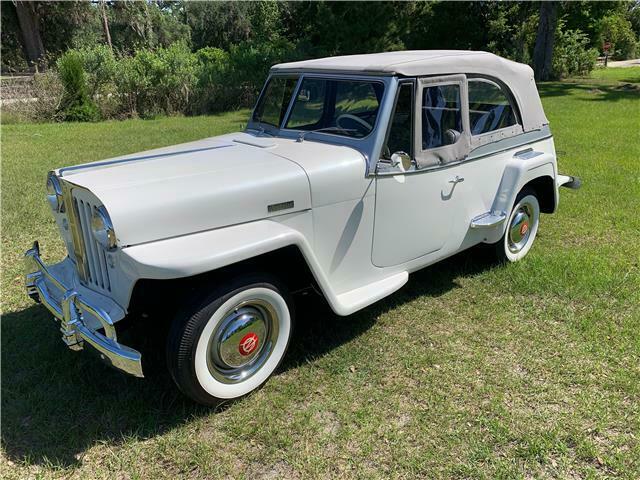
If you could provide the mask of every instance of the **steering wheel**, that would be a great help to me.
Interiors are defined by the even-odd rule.
[[[370,133],[373,129],[372,125],[368,123],[368,122],[357,116],[352,114],[340,114],[336,119],[336,123],[340,128],[347,129],[343,124],[342,126],[342,121],[347,120],[353,120],[358,124],[366,129],[366,133]]]

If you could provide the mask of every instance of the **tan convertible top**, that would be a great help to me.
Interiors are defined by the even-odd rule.
[[[331,57],[279,64],[272,67],[272,73],[297,72],[326,72],[366,74],[398,75],[412,77],[453,74],[472,74],[492,77],[501,81],[511,90],[520,108],[524,131],[540,129],[548,123],[541,104],[534,79],[533,71],[529,66],[508,60],[488,52],[457,50],[422,50],[420,51],[403,51]]]

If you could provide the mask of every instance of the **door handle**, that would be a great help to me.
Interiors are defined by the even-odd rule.
[[[449,183],[456,184],[464,181],[465,180],[464,178],[457,175],[456,175],[454,179],[449,181]]]

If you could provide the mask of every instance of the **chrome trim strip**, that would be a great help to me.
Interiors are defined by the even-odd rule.
[[[454,167],[465,163],[482,159],[526,145],[554,137],[549,133],[545,135],[545,128],[548,133],[548,126],[541,130],[524,133],[517,136],[505,139],[481,146],[472,151],[471,153],[481,150],[479,154],[467,156],[465,159],[441,165],[436,165],[426,168],[410,170],[403,173],[398,171],[389,172],[383,171],[376,173],[372,173],[369,175],[399,175],[416,174]],[[493,149],[484,148],[489,146],[493,146]]]
[[[544,140],[553,137],[548,126],[545,126],[541,129],[522,133],[518,135],[499,140],[483,145],[472,150],[465,161],[476,160],[476,159],[503,152],[515,148],[535,142]]]
[[[64,173],[71,171],[97,167],[108,166],[122,163],[126,163],[139,160],[147,160],[161,158],[169,156],[180,155],[230,147],[235,146],[232,144],[223,144],[215,146],[188,150],[170,152],[158,154],[136,157],[99,162],[90,163],[74,166],[66,167],[59,170],[60,177],[62,177]]]
[[[102,360],[114,367],[136,377],[143,377],[141,361],[141,354],[137,351],[118,342],[114,325],[109,315],[104,310],[85,301],[79,293],[72,288],[68,288],[52,275],[40,258],[39,246],[37,242],[25,254],[25,265],[26,269],[25,284],[29,296],[33,299],[42,303],[61,324],[62,340],[72,350],[82,350],[85,342],[96,350]],[[98,320],[104,330],[104,334],[95,331],[86,326],[83,320],[83,312],[88,312]],[[60,303],[52,296],[46,283],[45,278],[51,282],[59,291],[64,292]]]

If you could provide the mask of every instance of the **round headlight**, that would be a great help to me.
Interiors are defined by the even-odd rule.
[[[56,212],[64,213],[64,206],[62,194],[62,189],[58,178],[53,171],[48,173],[46,188],[47,192],[47,199],[50,204],[52,209]]]
[[[96,241],[104,248],[108,250],[112,250],[116,248],[117,241],[113,227],[109,216],[106,210],[103,206],[94,208],[91,221],[91,225],[92,233]]]

